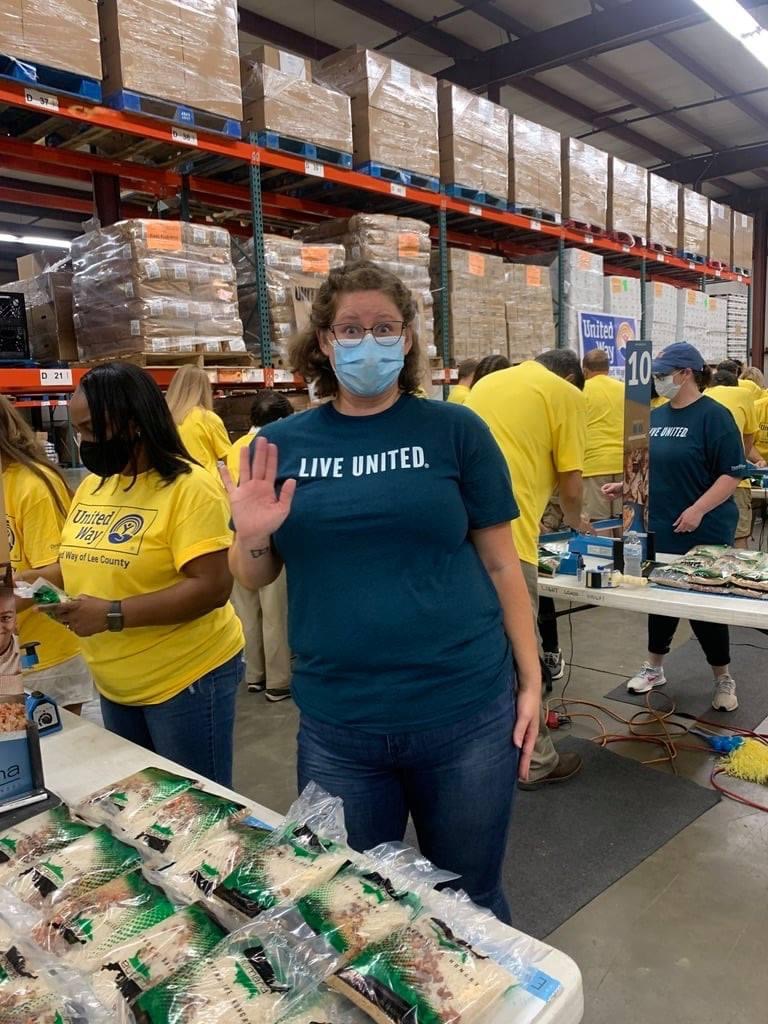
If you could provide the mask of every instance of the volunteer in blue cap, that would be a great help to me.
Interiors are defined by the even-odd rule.
[[[702,394],[709,381],[710,372],[697,348],[687,343],[675,343],[661,352],[652,363],[656,392],[670,401],[651,412],[650,455],[649,529],[655,532],[657,551],[669,554],[683,554],[698,544],[733,545],[739,513],[732,495],[747,472],[742,439],[730,410]],[[728,626],[691,621],[691,626],[712,669],[715,682],[712,705],[715,710],[734,711],[738,706],[735,683],[729,672],[730,655]],[[651,614],[648,624],[648,660],[626,686],[631,693],[645,693],[666,683],[662,660],[669,650],[679,619]]]

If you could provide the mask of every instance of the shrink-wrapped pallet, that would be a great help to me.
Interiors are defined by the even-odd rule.
[[[559,224],[562,208],[561,135],[555,131],[515,114],[511,114],[509,126],[509,200],[514,209],[545,212]]]
[[[507,331],[504,300],[505,282],[505,265],[501,257],[449,247],[447,290],[440,289],[438,253],[434,253],[432,259],[432,275],[436,298],[435,321],[439,345],[442,341],[441,332],[441,311],[443,303],[447,301],[450,327],[450,356],[456,362],[469,358],[480,358],[492,354],[507,354]]]
[[[506,201],[508,189],[509,137],[509,113],[506,108],[450,82],[442,81],[438,89],[438,113],[440,156],[440,174],[443,185],[457,184]]]
[[[565,250],[563,269],[563,308],[559,314],[565,318],[565,328],[566,346],[577,352],[580,351],[580,312],[604,313],[604,294],[603,257],[591,251],[573,248]],[[555,261],[551,273],[556,274],[557,265]]]
[[[608,231],[627,236],[645,242],[647,226],[648,188],[648,170],[644,168],[611,155],[609,159],[608,199]]]
[[[680,187],[679,194],[678,248],[683,254],[695,256],[706,260],[709,253],[708,243],[709,229],[709,201],[706,196],[685,187]]]
[[[533,358],[556,345],[551,286],[548,269],[540,266],[521,264],[505,264],[505,314],[507,337],[507,356],[513,364]]]
[[[753,262],[753,238],[754,222],[752,216],[733,210],[732,215],[732,231],[731,266],[751,275]]]
[[[100,37],[97,0],[69,0],[65,3],[55,0],[0,0],[0,54],[17,62],[54,68],[89,78],[102,79],[102,67],[99,41]]]
[[[648,204],[647,237],[649,244],[673,251],[678,248],[679,196],[681,187],[678,183],[649,172],[648,177]]]
[[[31,358],[40,361],[73,361],[78,358],[73,319],[72,296],[72,271],[63,269],[42,273],[30,278],[2,285],[3,291],[20,293],[24,295]]]
[[[731,258],[731,208],[710,199],[709,206],[709,258],[711,262],[729,267]]]
[[[645,287],[646,317],[646,336],[652,343],[653,352],[657,353],[677,339],[677,300],[678,288],[662,282],[648,282]]]
[[[603,231],[607,225],[608,173],[608,154],[575,138],[570,137],[562,139],[562,157],[563,219]]]

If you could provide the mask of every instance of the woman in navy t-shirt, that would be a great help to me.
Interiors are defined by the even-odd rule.
[[[318,292],[309,327],[293,344],[293,365],[329,403],[265,427],[253,447],[252,465],[244,451],[239,488],[228,487],[237,534],[229,561],[237,581],[253,590],[272,581],[285,563],[288,585],[290,646],[296,656],[292,690],[301,712],[298,758],[299,788],[313,780],[343,800],[350,845],[359,850],[403,838],[410,813],[424,854],[440,867],[459,873],[461,884],[475,900],[509,921],[500,878],[516,776],[526,777],[538,726],[541,679],[530,604],[509,521],[518,515],[505,460],[485,423],[465,407],[418,398],[419,364],[412,295],[397,277],[371,263],[359,262],[334,271]]]
[[[698,544],[733,545],[739,513],[732,495],[747,471],[742,438],[730,410],[702,394],[710,372],[697,348],[684,342],[667,347],[654,361],[653,371],[657,392],[670,401],[651,412],[649,527],[655,534],[657,551],[666,554],[683,554]],[[732,711],[738,707],[735,684],[729,672],[729,634],[727,625],[691,621],[691,626],[712,669],[715,681],[712,705],[715,710]],[[630,693],[645,693],[666,683],[662,660],[669,650],[679,619],[651,614],[648,623],[648,660],[626,686]]]

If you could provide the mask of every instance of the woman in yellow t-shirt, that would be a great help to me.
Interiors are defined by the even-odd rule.
[[[182,441],[189,455],[212,474],[218,483],[219,479],[217,464],[219,460],[225,460],[231,448],[229,436],[222,420],[213,410],[212,388],[204,370],[196,366],[188,365],[178,369],[174,375],[167,393],[167,402]]]
[[[63,476],[48,460],[29,426],[4,396],[0,396],[0,456],[2,460],[2,476],[11,564],[15,574],[34,580],[57,562],[61,529],[72,497]],[[37,641],[38,666],[26,675],[29,688],[43,691],[69,710],[79,715],[83,703],[94,698],[93,683],[76,638],[47,616],[36,616],[33,610],[20,605],[18,627],[21,644]]]
[[[133,365],[116,362],[94,368],[85,375],[69,406],[73,425],[79,434],[81,461],[92,472],[78,488],[62,531],[59,559],[61,581],[71,600],[56,609],[57,618],[81,638],[84,653],[101,696],[103,719],[108,729],[225,786],[231,785],[235,698],[242,672],[243,634],[229,599],[233,581],[227,566],[227,550],[231,540],[228,505],[221,485],[205,470],[189,460],[159,388],[148,374]]]

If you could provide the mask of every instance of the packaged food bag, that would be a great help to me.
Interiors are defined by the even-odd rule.
[[[273,829],[249,817],[213,834],[161,873],[161,883],[190,902],[210,897],[216,887],[230,874],[237,864],[256,857],[259,851],[272,836]]]
[[[30,818],[7,830],[0,832],[0,884],[4,884],[6,880],[34,861],[42,859],[59,850],[92,831],[92,826],[73,819],[68,808],[64,804]]]
[[[247,808],[242,804],[193,787],[183,792],[154,809],[152,816],[147,818],[141,831],[135,834],[135,839],[147,860],[158,865],[168,865],[189,854],[201,843],[210,839],[213,834],[247,815]]]
[[[152,815],[156,807],[194,786],[197,780],[177,775],[157,767],[149,766],[98,791],[87,798],[76,808],[77,813],[87,821],[97,824],[108,824],[110,828],[131,832],[138,819]]]

